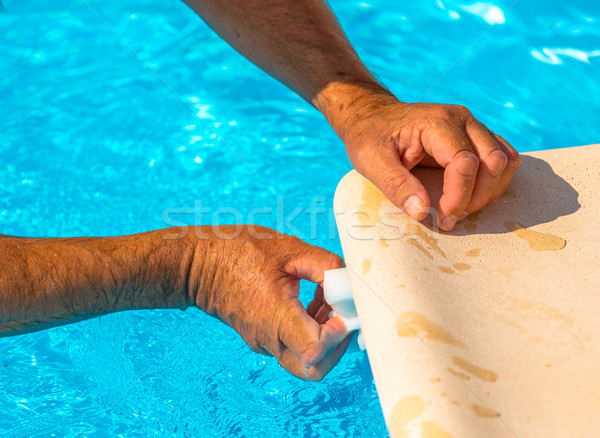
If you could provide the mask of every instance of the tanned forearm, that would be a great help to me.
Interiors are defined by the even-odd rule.
[[[121,310],[160,308],[184,308],[195,304],[195,291],[203,289],[201,284],[189,284],[190,275],[194,272],[195,283],[202,282],[202,272],[205,252],[193,232],[180,239],[165,239],[167,229],[127,236],[66,238],[53,239],[0,236],[0,336],[19,334],[73,322]]]
[[[343,267],[343,260],[330,252],[264,227],[238,224],[234,225],[183,227],[119,237],[53,239],[18,238],[0,235],[0,336],[16,335],[122,310],[154,308],[181,308],[195,306],[234,328],[254,351],[276,357],[283,367],[298,377],[319,380],[333,367],[346,348],[349,339],[345,324],[338,318],[329,318],[330,309],[318,292],[307,310],[298,299],[300,279],[322,284],[325,270]]]
[[[343,139],[350,123],[357,118],[364,109],[376,100],[393,98],[390,92],[380,85],[360,60],[344,33],[335,16],[323,0],[183,0],[192,8],[225,40],[247,58],[271,75],[285,84],[319,109]]]

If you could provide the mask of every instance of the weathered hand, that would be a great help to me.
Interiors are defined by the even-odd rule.
[[[333,368],[346,349],[349,339],[345,326],[337,317],[329,318],[330,307],[324,302],[322,288],[318,284],[314,298],[306,311],[298,299],[300,279],[306,279],[315,283],[323,283],[324,271],[344,266],[340,257],[321,248],[310,245],[294,237],[285,235],[263,227],[249,225],[237,230],[235,226],[225,226],[201,229],[208,242],[202,273],[191,272],[192,289],[196,289],[196,305],[207,312],[216,316],[236,330],[253,350],[259,353],[275,356],[281,365],[295,376],[303,378],[307,366],[307,379],[320,380]]]
[[[382,96],[377,99],[358,99],[342,132],[342,138],[346,144],[349,159],[358,171],[373,182],[393,203],[415,219],[421,220],[426,216],[430,206],[430,199],[425,188],[409,170],[418,165],[444,167],[443,194],[437,207],[438,224],[442,230],[450,231],[455,223],[493,201],[504,191],[520,165],[520,156],[508,142],[475,119],[465,107],[453,105],[429,104],[422,103],[412,104],[403,103],[390,96]]]

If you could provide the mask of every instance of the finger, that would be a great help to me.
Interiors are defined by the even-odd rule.
[[[488,129],[477,120],[472,119],[466,123],[466,132],[473,146],[474,151],[479,159],[479,166],[476,179],[471,198],[463,214],[459,219],[480,209],[487,204],[495,193],[498,185],[508,162],[508,158],[500,145],[490,133]]]
[[[280,365],[287,371],[296,377],[303,379],[305,378],[305,371],[308,378],[308,369],[302,363],[291,351],[287,350],[283,350],[281,354],[277,359]]]
[[[317,313],[324,304],[324,293],[322,285],[317,285],[315,291],[314,298],[307,307],[307,312],[314,320]]]
[[[307,307],[307,313],[319,324],[323,324],[329,319],[329,315],[332,309],[324,300],[324,293],[323,289],[321,285],[317,285],[314,298],[311,302]]]
[[[456,128],[449,124],[439,125],[434,137],[424,137],[424,146],[440,165],[444,167],[443,193],[438,204],[438,224],[444,231],[451,231],[459,217],[463,214],[471,198],[476,179],[479,166],[479,161],[464,130]],[[436,144],[428,144],[434,142]]]
[[[491,202],[497,199],[506,189],[516,172],[520,167],[521,163],[521,159],[519,154],[514,147],[513,147],[502,137],[496,134],[492,133],[496,140],[501,146],[508,159],[508,162],[498,184],[495,192],[490,199]]]
[[[349,334],[337,347],[316,365],[308,369],[307,374],[307,379],[313,381],[320,381],[334,368],[347,349],[348,345],[352,338]]]
[[[280,322],[278,333],[281,341],[305,366],[313,366],[321,360],[331,351],[347,336],[348,332],[343,322],[337,317],[327,320],[325,324],[319,324],[312,318],[308,314],[304,309],[298,299],[290,300],[285,312]]]
[[[280,365],[289,372],[295,376],[302,379],[306,378],[312,381],[318,381],[322,380],[324,376],[330,372],[339,361],[346,350],[351,338],[352,337],[349,335],[339,343],[333,351],[324,358],[317,364],[308,368],[289,350],[284,350],[278,358]]]
[[[340,268],[344,266],[344,262],[342,258],[335,254],[323,248],[300,241],[303,246],[300,253],[289,262],[285,269],[287,273],[297,278],[305,279],[318,284],[322,284],[324,277],[324,272],[328,270]]]
[[[315,299],[313,299],[309,304],[307,307],[307,312],[314,320],[318,311],[319,311],[323,304],[323,302]]]
[[[323,287],[319,284],[317,284],[314,294],[314,299],[320,301],[320,302],[324,302],[325,301],[324,296],[324,291]]]
[[[331,314],[332,308],[328,304],[324,303],[322,307],[319,309],[314,318],[317,323],[321,324],[325,324],[328,319],[329,319],[329,315]]]
[[[425,188],[417,178],[403,165],[396,149],[392,147],[383,147],[379,149],[372,148],[356,166],[358,171],[380,189],[384,195],[398,207],[403,209],[406,214],[417,220],[423,220],[428,214],[430,202],[428,194]]]

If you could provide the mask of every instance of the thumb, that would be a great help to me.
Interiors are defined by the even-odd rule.
[[[294,299],[287,302],[286,310],[280,322],[278,332],[280,342],[305,366],[310,367],[317,364],[336,348],[349,334],[345,325],[339,317],[329,318],[324,324],[320,324],[311,317],[303,307],[299,300]]]
[[[392,147],[384,147],[380,149],[372,148],[355,164],[356,170],[372,182],[394,204],[415,220],[422,220],[428,215],[430,200],[427,191],[421,183],[402,163],[396,149]]]
[[[299,240],[300,247],[297,256],[292,259],[284,269],[290,275],[296,278],[308,280],[314,283],[322,284],[325,271],[339,268],[344,266],[344,262],[342,258],[335,254],[323,248],[309,244]]]

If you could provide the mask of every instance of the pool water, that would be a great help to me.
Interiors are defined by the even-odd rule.
[[[277,228],[277,211],[285,217],[316,204],[320,209],[313,227],[305,210],[283,230],[341,254],[330,211],[337,181],[351,168],[338,138],[314,109],[240,57],[179,2],[151,0],[127,2],[88,0],[90,6],[171,86],[171,91],[79,0],[40,2],[5,0],[0,20],[0,233],[28,236],[118,235],[165,227],[165,216],[192,224],[195,218],[185,211],[198,203],[214,212],[221,207],[234,207],[245,220],[255,207],[272,209],[272,214],[255,215],[254,222]],[[274,361],[251,352],[233,330],[196,310],[178,311],[147,311],[125,312],[33,334],[0,340],[0,430],[5,437],[88,436],[92,437],[285,436],[387,436],[366,354],[356,351],[349,353],[322,383],[307,383],[289,376]],[[599,142],[600,12],[596,1],[499,1],[493,4],[451,1],[333,0],[329,1],[365,62],[392,91],[405,100],[465,104],[482,121],[522,151],[588,144]],[[303,284],[300,295],[307,302],[313,288]],[[214,219],[230,223],[235,217],[223,213]],[[480,40],[447,74],[443,75],[476,41]]]

